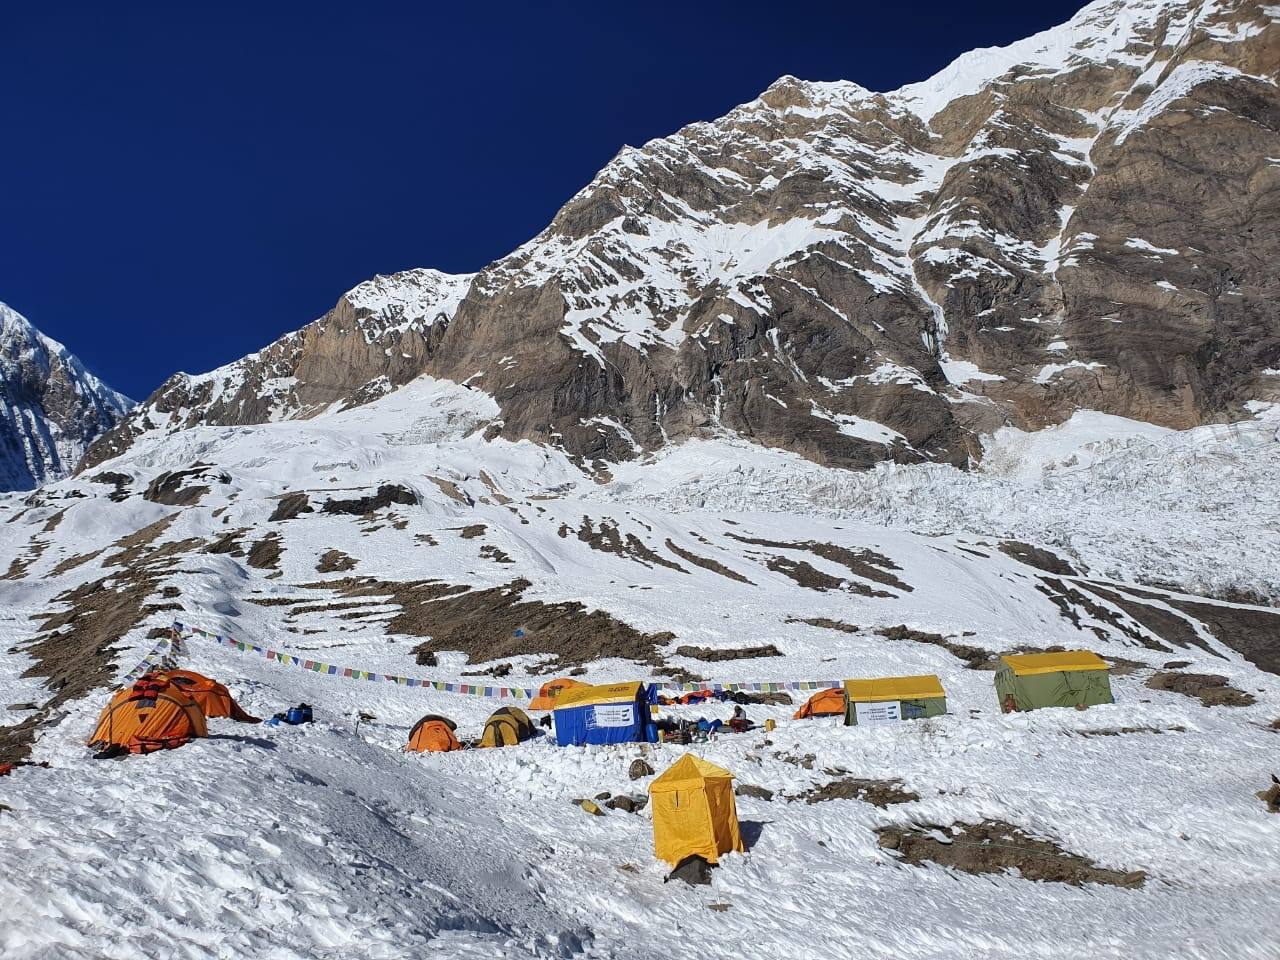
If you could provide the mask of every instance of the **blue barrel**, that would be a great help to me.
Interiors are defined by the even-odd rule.
[[[310,709],[303,706],[290,707],[286,712],[285,719],[287,723],[294,725],[302,724],[311,720]]]

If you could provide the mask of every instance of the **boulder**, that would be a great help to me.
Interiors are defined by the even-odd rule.
[[[680,880],[691,885],[709,885],[711,881],[711,871],[715,867],[699,855],[693,855],[680,862],[664,879],[664,883],[674,880]]]
[[[643,759],[636,759],[631,764],[628,771],[629,778],[634,781],[644,777],[653,775],[655,772],[654,768]]]

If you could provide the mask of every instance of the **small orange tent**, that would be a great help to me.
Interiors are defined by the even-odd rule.
[[[409,752],[443,752],[463,749],[455,734],[456,724],[447,718],[437,715],[426,715],[412,728],[405,750]]]
[[[90,746],[115,747],[134,753],[144,753],[179,747],[191,739],[208,735],[205,718],[199,704],[162,674],[147,674],[115,695],[102,713],[95,731],[88,742]]]
[[[577,687],[583,687],[588,685],[570,678],[558,678],[544,684],[540,689],[538,696],[531,701],[529,709],[534,711],[553,710],[555,706],[555,700],[562,690]]]
[[[253,717],[241,708],[232,697],[227,687],[203,675],[191,671],[174,669],[163,671],[164,675],[199,705],[206,718],[217,717],[228,717],[239,722],[252,723],[261,723],[260,718]]]
[[[844,691],[839,688],[827,688],[818,691],[809,698],[793,716],[793,719],[802,719],[807,717],[836,715],[843,716],[846,708]]]

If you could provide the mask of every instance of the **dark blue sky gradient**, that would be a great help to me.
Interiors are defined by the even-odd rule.
[[[240,356],[321,315],[347,289],[372,275],[421,265],[459,272],[476,270],[530,238],[625,143],[637,145],[696,120],[714,119],[788,72],[807,79],[849,79],[882,90],[927,77],[967,48],[1003,44],[1068,19],[1080,3],[858,3],[652,2],[629,4],[236,3],[15,3],[0,17],[0,298],[71,349],[110,384],[141,400],[174,370],[203,371]]]

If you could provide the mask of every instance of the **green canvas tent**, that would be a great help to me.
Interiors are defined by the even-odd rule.
[[[887,723],[946,714],[945,692],[937,675],[916,676],[850,680],[845,680],[845,725]]]
[[[1086,707],[1115,701],[1109,684],[1108,664],[1092,651],[1068,651],[1064,652],[1002,656],[1003,666],[995,673],[995,685],[1000,706],[1004,713],[1050,707]]]

